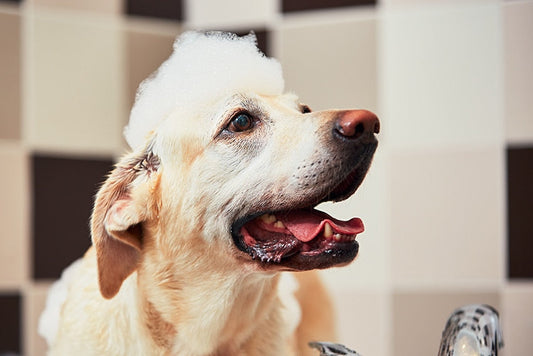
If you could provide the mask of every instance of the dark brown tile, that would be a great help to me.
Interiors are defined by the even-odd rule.
[[[19,294],[4,294],[0,296],[0,355],[19,354],[21,353],[22,335],[21,336],[22,328],[21,298]]]
[[[128,15],[159,18],[164,19],[176,20],[181,21],[184,13],[181,0],[127,0],[125,8]]]
[[[507,148],[507,190],[508,250],[508,277],[512,279],[533,279],[533,210],[532,206],[533,198],[533,147],[521,148],[511,148]]]
[[[21,41],[20,34],[20,16],[16,14],[8,14],[0,13],[0,79],[0,97],[2,98],[0,108],[0,139],[20,139],[20,100],[21,77],[20,72],[21,64],[20,45]]]
[[[282,0],[282,10],[284,13],[301,11],[312,10],[316,10],[336,8],[356,6],[371,5],[376,5],[377,1],[375,0]]]
[[[75,260],[83,255],[91,243],[89,228],[89,221],[93,203],[93,198],[99,186],[112,167],[113,161],[108,159],[64,158],[41,155],[34,155],[32,159],[33,217],[33,278],[38,279],[54,279],[59,277],[63,269]]]

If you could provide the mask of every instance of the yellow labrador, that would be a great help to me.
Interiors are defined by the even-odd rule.
[[[341,221],[313,208],[323,201],[340,201],[352,195],[365,177],[377,145],[375,135],[380,129],[376,115],[364,110],[334,110],[313,112],[292,94],[273,95],[239,88],[238,92],[226,91],[197,110],[174,108],[142,137],[139,144],[119,162],[97,194],[92,219],[93,246],[82,259],[65,271],[61,282],[53,287],[40,327],[50,343],[50,355],[297,355],[316,354],[306,345],[310,340],[335,340],[331,306],[314,270],[347,264],[356,257],[358,250],[356,235],[364,230],[360,219]],[[230,36],[229,43],[243,40]]]

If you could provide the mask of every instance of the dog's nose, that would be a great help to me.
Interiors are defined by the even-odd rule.
[[[373,113],[367,110],[351,110],[347,111],[343,111],[336,119],[335,124],[335,130],[341,135],[347,138],[356,139],[366,133],[375,134],[379,133],[380,127],[380,123],[378,117]]]

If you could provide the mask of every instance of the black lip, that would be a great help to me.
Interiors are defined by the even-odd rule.
[[[320,200],[320,202],[333,201],[338,202],[346,199],[353,195],[362,183],[368,171],[372,161],[373,155],[377,148],[377,140],[372,143],[365,145],[354,159],[350,167],[355,167],[346,171],[340,183],[332,189],[325,197]]]
[[[326,249],[318,253],[312,252],[304,252],[300,251],[283,257],[279,262],[265,262],[258,259],[256,262],[266,268],[276,268],[282,270],[296,270],[300,271],[314,269],[323,269],[331,267],[335,265],[341,265],[351,262],[357,256],[359,248],[358,242],[354,240],[349,242],[338,242]],[[241,228],[249,221],[261,215],[263,213],[252,215],[238,220],[231,226],[231,232],[233,240],[238,249],[251,256],[254,256],[254,251],[244,243],[243,238],[240,233]]]

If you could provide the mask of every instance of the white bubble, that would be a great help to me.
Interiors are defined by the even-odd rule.
[[[149,132],[153,130],[172,112],[178,109],[183,109],[189,112],[200,110],[211,102],[239,92],[251,92],[261,95],[281,95],[284,87],[281,65],[277,60],[264,56],[257,48],[255,34],[250,34],[241,38],[231,33],[215,32],[204,33],[198,32],[186,32],[176,39],[172,55],[164,62],[154,74],[142,82],[137,92],[135,102],[130,115],[129,122],[124,131],[124,135],[130,147],[134,148],[142,144]]]

